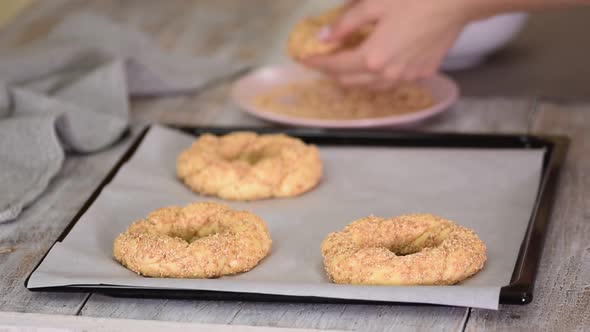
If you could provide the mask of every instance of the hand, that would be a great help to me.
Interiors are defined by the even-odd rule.
[[[360,86],[372,89],[382,90],[391,88],[401,81],[411,81],[432,76],[438,69],[442,60],[468,21],[466,13],[462,13],[460,4],[470,0],[358,0],[349,2],[347,11],[329,29],[330,33],[323,40],[333,42],[340,41],[349,34],[369,24],[374,24],[374,28],[365,41],[357,48],[344,50],[332,55],[318,56],[303,60],[305,64],[326,74],[346,86]]]

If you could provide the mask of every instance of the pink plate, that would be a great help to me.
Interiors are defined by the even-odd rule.
[[[262,67],[242,77],[234,83],[231,92],[234,103],[246,112],[254,116],[265,120],[288,125],[329,128],[362,128],[406,125],[429,118],[446,110],[458,100],[459,90],[455,82],[446,76],[439,74],[429,79],[421,81],[420,84],[431,92],[436,102],[433,106],[420,111],[399,115],[394,115],[386,117],[348,120],[334,120],[301,118],[266,112],[255,105],[252,100],[257,96],[277,86],[317,78],[320,74],[296,65],[279,65]]]

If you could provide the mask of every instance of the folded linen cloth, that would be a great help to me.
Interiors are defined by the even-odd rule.
[[[0,223],[17,218],[21,211],[45,190],[49,182],[60,170],[67,151],[89,153],[106,147],[118,140],[128,126],[129,96],[152,96],[193,92],[210,82],[234,74],[243,68],[238,65],[208,58],[187,57],[164,53],[142,33],[92,14],[78,14],[67,18],[49,33],[46,38],[20,48],[0,51]]]

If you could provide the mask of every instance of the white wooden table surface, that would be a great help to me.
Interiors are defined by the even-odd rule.
[[[563,97],[576,97],[579,102],[543,100],[536,112],[530,110],[529,86],[511,86],[501,94],[520,95],[521,99],[463,99],[459,105],[446,114],[421,125],[421,131],[564,134],[572,136],[572,144],[561,177],[532,303],[525,306],[501,306],[499,311],[452,307],[404,305],[344,305],[196,301],[111,298],[99,294],[33,293],[24,288],[23,281],[130,143],[128,139],[103,152],[87,156],[69,156],[63,169],[44,194],[15,221],[0,225],[0,312],[0,324],[21,319],[24,323],[41,324],[49,319],[45,314],[52,314],[57,322],[65,321],[63,315],[215,324],[370,331],[432,330],[436,331],[517,330],[590,331],[590,157],[590,106],[579,101],[586,96],[578,81],[564,82],[557,91],[564,91],[563,85],[570,84],[575,94]],[[307,1],[277,0],[121,1],[108,0],[100,1],[51,0],[40,3],[0,33],[0,47],[14,47],[29,40],[42,37],[46,30],[65,16],[80,11],[90,10],[130,24],[148,33],[164,48],[171,52],[229,57],[235,61],[261,63],[281,61],[285,33],[296,17],[316,6]],[[159,99],[139,99],[132,102],[132,119],[135,124],[150,122],[192,125],[266,125],[238,111],[227,99],[229,82],[223,82],[197,94]],[[68,324],[73,330],[84,329],[91,320],[73,318]],[[496,78],[482,75],[482,85],[466,89],[480,92]],[[472,73],[458,74],[461,84],[475,84]],[[31,316],[11,316],[10,312],[38,314]]]

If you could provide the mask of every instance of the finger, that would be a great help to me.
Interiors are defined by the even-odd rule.
[[[428,57],[420,61],[419,63],[415,65],[416,79],[428,79],[434,76],[438,71],[441,64],[443,54],[440,56],[436,56]]]
[[[386,91],[395,89],[399,84],[399,82],[397,81],[380,80],[376,80],[376,81],[369,85],[367,85],[368,89],[375,91]]]
[[[455,39],[453,38],[448,38],[448,40],[444,41],[437,49],[424,54],[424,58],[417,62],[419,63],[415,66],[421,68],[418,72],[421,78],[429,78],[434,76],[439,71],[441,66],[444,59],[447,55],[449,50],[452,46]]]
[[[355,74],[350,74],[341,76],[337,78],[338,83],[345,86],[352,87],[368,86],[374,84],[378,78],[373,74],[367,73],[359,73]]]
[[[419,73],[417,69],[408,69],[401,75],[400,80],[400,81],[409,82],[414,82],[419,79]]]
[[[341,75],[349,73],[361,72],[365,70],[365,62],[364,57],[360,49],[354,49],[352,50],[346,50],[333,55],[323,56],[316,56],[308,58],[303,62],[307,65],[327,74],[334,75]]]
[[[422,64],[416,74],[416,80],[421,80],[428,79],[434,76],[437,70],[438,66],[438,64],[434,63],[430,64],[428,63],[424,63],[426,64]]]
[[[379,24],[364,43],[360,47],[365,55],[365,68],[371,72],[384,74],[386,69],[397,62],[399,66],[403,64],[403,58],[399,57],[403,54],[403,50],[399,50],[396,41],[391,38],[391,30],[387,25]]]
[[[332,41],[339,41],[346,37],[350,34],[366,25],[374,22],[378,19],[380,12],[374,4],[374,2],[368,1],[354,1],[348,5],[341,17],[338,18],[335,23],[331,25],[329,40]]]
[[[404,79],[406,72],[405,66],[400,65],[396,61],[392,61],[382,72],[378,73],[378,79],[368,86],[369,89],[377,91],[382,91],[391,90],[398,86]]]
[[[393,83],[397,82],[402,79],[404,72],[404,68],[400,65],[398,64],[394,61],[391,62],[385,69],[382,74],[382,77],[384,81],[393,82]]]

